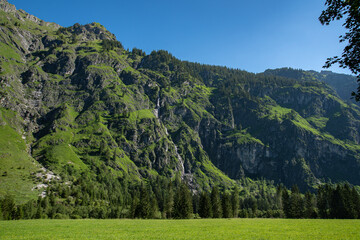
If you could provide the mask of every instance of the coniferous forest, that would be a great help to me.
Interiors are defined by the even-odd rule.
[[[316,193],[307,192],[303,195],[295,184],[290,190],[280,184],[275,191],[264,181],[255,183],[250,180],[243,180],[244,187],[251,189],[260,185],[255,194],[250,194],[236,186],[231,189],[224,189],[216,186],[209,192],[204,191],[195,193],[190,192],[188,186],[178,178],[173,181],[163,178],[159,178],[146,184],[132,185],[123,180],[105,177],[95,183],[84,177],[80,177],[73,186],[53,186],[54,189],[49,189],[45,197],[40,197],[20,205],[16,205],[12,196],[6,196],[1,201],[1,213],[0,217],[4,220],[35,219],[79,219],[84,218],[107,219],[129,218],[150,219],[179,219],[202,218],[298,218],[345,219],[360,219],[360,196],[357,190],[346,183],[333,185],[327,184],[320,187]]]

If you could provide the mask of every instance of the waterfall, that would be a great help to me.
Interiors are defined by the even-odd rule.
[[[180,169],[178,169],[181,173],[181,177],[183,177],[185,173],[184,162],[182,158],[178,152],[178,150],[177,146],[173,141],[175,149],[175,150],[177,157],[178,160],[180,164]]]
[[[178,160],[179,163],[178,167],[178,171],[180,171],[182,178],[185,174],[185,171],[184,162],[181,156],[178,151],[177,145],[172,141],[173,144],[175,149],[176,156]],[[167,136],[169,135],[168,130],[164,124],[161,124],[161,119],[159,118],[160,110],[160,96],[158,96],[156,106],[154,110],[154,114],[156,117],[158,121],[159,125],[162,125],[164,129]]]
[[[157,117],[155,118],[159,118],[160,106],[160,96],[158,96],[156,106],[154,110],[154,115]]]

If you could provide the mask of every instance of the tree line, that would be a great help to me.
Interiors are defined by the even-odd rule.
[[[326,184],[319,187],[316,193],[307,192],[302,194],[297,186],[293,186],[290,190],[280,184],[274,192],[265,186],[259,186],[259,192],[249,194],[247,188],[255,185],[246,185],[246,181],[229,189],[221,186],[214,186],[208,191],[197,192],[191,191],[186,183],[178,176],[172,180],[161,177],[134,185],[130,179],[116,177],[109,174],[108,169],[103,169],[98,169],[98,174],[95,182],[85,174],[77,178],[71,185],[61,184],[56,184],[46,189],[46,197],[40,197],[36,200],[31,200],[24,204],[16,205],[13,197],[9,195],[0,200],[0,216],[1,220],[36,219],[47,218],[51,219],[88,218],[105,219],[109,218],[176,219],[201,218],[286,218],[348,218],[355,219],[360,218],[360,195],[356,189],[347,184],[340,184],[334,185]]]

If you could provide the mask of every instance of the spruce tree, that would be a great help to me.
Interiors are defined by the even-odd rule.
[[[211,218],[213,214],[212,213],[212,206],[211,201],[209,195],[209,194],[204,191],[204,192],[201,193],[199,202],[199,214],[201,218]]]
[[[192,201],[193,213],[194,213],[198,214],[199,212],[199,206],[200,198],[199,194],[194,194],[196,195],[192,195]]]
[[[290,203],[290,218],[302,218],[304,215],[304,209],[305,211],[304,205],[304,201],[297,186],[298,185],[294,185],[291,190]]]
[[[11,220],[13,219],[13,215],[16,210],[15,207],[15,202],[13,197],[9,195],[6,195],[2,202],[1,206],[3,214],[3,219],[6,220]]]
[[[41,219],[42,217],[42,211],[41,206],[42,205],[38,204],[36,213],[34,217],[36,219]]]
[[[158,217],[157,214],[159,210],[158,203],[158,202],[155,195],[153,193],[150,198],[149,208],[149,212],[147,218],[153,219],[154,218]]]
[[[360,198],[359,194],[356,190],[354,186],[351,191],[351,194],[354,205],[354,211],[355,209],[356,216],[355,218],[359,219],[360,217]]]
[[[130,218],[134,218],[138,217],[136,215],[139,202],[138,192],[137,194],[135,191],[133,198],[132,196],[131,206],[129,212],[129,216]]]
[[[232,197],[231,199],[232,203],[232,207],[233,213],[232,214],[234,218],[237,218],[238,217],[239,205],[239,190],[237,186],[235,185],[234,189],[232,193]]]
[[[180,183],[180,187],[177,190],[175,196],[174,206],[173,217],[175,218],[182,219],[186,219],[190,218],[193,212],[192,209],[192,200],[190,192],[186,184],[184,183]]]
[[[221,218],[222,216],[221,200],[220,199],[219,190],[217,186],[214,186],[211,193],[211,198],[212,208],[213,218]]]
[[[24,218],[24,214],[22,206],[18,206],[16,209],[15,218],[13,219],[19,220]]]
[[[174,205],[174,194],[172,182],[170,181],[168,185],[166,193],[166,197],[164,207],[165,217],[169,219],[172,218],[172,214]]]
[[[282,197],[282,201],[283,211],[286,217],[286,218],[290,218],[291,216],[291,208],[290,197],[287,189],[285,187],[283,190]]]
[[[348,219],[354,219],[357,217],[357,213],[353,197],[352,196],[351,188],[350,187],[348,183],[345,183],[342,187],[342,195],[344,199],[345,209],[346,209],[344,217]]]
[[[314,218],[315,216],[315,210],[313,200],[313,196],[308,190],[305,195],[305,212],[304,214],[305,218]]]
[[[330,185],[326,184],[324,186],[320,186],[318,189],[317,198],[317,206],[319,213],[320,218],[327,219],[325,218],[329,218],[330,201],[332,192]]]
[[[143,185],[142,184],[140,191],[140,199],[139,203],[136,208],[135,215],[135,217],[144,219],[149,217],[150,213],[150,200],[149,193],[145,186]]]
[[[232,209],[231,198],[229,194],[225,192],[222,197],[222,206],[223,218],[231,218],[232,216],[233,211]]]
[[[333,190],[332,195],[330,203],[330,214],[331,218],[339,218],[341,219],[346,218],[346,211],[344,199],[340,185],[338,185],[334,191]]]

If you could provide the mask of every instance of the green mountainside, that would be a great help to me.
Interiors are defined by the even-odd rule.
[[[305,71],[297,69],[285,68],[280,69],[276,69],[272,70],[270,69],[265,71],[264,74],[270,76],[280,76],[288,78],[292,78],[298,80],[317,80],[325,83],[331,86],[344,101],[353,103],[358,104],[353,98],[352,100],[351,93],[357,89],[358,85],[355,76],[343,74],[334,73],[330,71],[323,71],[319,72],[313,71]]]
[[[274,184],[281,183],[289,187],[296,183],[302,190],[315,188],[322,182],[347,182],[360,186],[360,135],[360,108],[341,99],[348,93],[338,93],[324,80],[326,73],[307,72],[288,69],[284,71],[269,70],[262,74],[253,74],[245,71],[181,61],[163,50],[146,54],[140,49],[127,50],[116,40],[115,36],[98,23],[83,25],[78,24],[65,28],[53,23],[47,23],[15,7],[4,0],[0,1],[0,197],[8,193],[13,194],[20,203],[35,197],[40,193],[45,194],[46,185],[80,185],[87,180],[95,187],[108,185],[107,177],[134,184],[146,183],[161,178],[172,179],[181,178],[193,191],[210,190],[215,184],[229,188],[236,184],[243,186],[252,179],[265,179]],[[352,78],[344,75],[337,75],[330,78],[338,83],[337,78]]]

